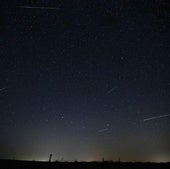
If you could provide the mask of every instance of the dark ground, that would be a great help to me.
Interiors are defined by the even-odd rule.
[[[158,168],[162,169],[166,169],[170,168],[170,163],[135,163],[127,162],[129,163],[115,162],[50,162],[45,162],[27,161],[8,160],[0,160],[0,167],[1,165],[3,169],[158,169]]]

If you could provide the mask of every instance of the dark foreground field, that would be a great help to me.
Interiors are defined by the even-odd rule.
[[[7,160],[0,160],[0,168],[7,169],[159,169],[157,168],[164,169],[169,169],[170,167],[170,163],[131,163],[109,162],[50,162],[44,162],[26,161]]]

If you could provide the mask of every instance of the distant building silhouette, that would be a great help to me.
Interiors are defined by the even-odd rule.
[[[105,161],[103,156],[102,161],[103,163]]]
[[[118,162],[120,163],[121,161],[119,156]]]
[[[52,158],[52,154],[50,154],[49,158],[49,162],[51,162]]]

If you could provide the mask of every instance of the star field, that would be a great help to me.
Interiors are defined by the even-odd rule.
[[[49,154],[53,153],[53,160],[83,161],[99,160],[104,159],[117,161],[120,157],[122,161],[150,161],[159,162],[170,161],[170,117],[166,116],[170,111],[170,80],[169,76],[170,70],[168,18],[169,14],[167,1],[163,0],[141,1],[123,1],[119,0],[109,1],[105,0],[87,1],[74,0],[66,1],[42,1],[34,1],[15,2],[2,1],[1,5],[0,50],[0,143],[0,158],[35,160],[48,160]],[[158,119],[153,117],[164,116]],[[148,121],[143,119],[154,118]]]

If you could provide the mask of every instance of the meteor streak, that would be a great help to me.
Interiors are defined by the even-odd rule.
[[[105,128],[97,131],[100,133],[110,130],[107,128]]]
[[[116,90],[117,88],[117,86],[116,86],[112,88],[108,91],[107,90],[107,94],[109,94]]]
[[[52,7],[48,7],[34,6],[18,6],[18,8],[31,9],[38,9],[51,10],[63,10],[60,8]]]
[[[0,92],[7,89],[9,87],[2,87],[4,88],[0,88]]]
[[[157,119],[170,116],[170,114],[166,114],[166,115],[155,116],[150,118],[146,118],[143,120],[144,122]]]

